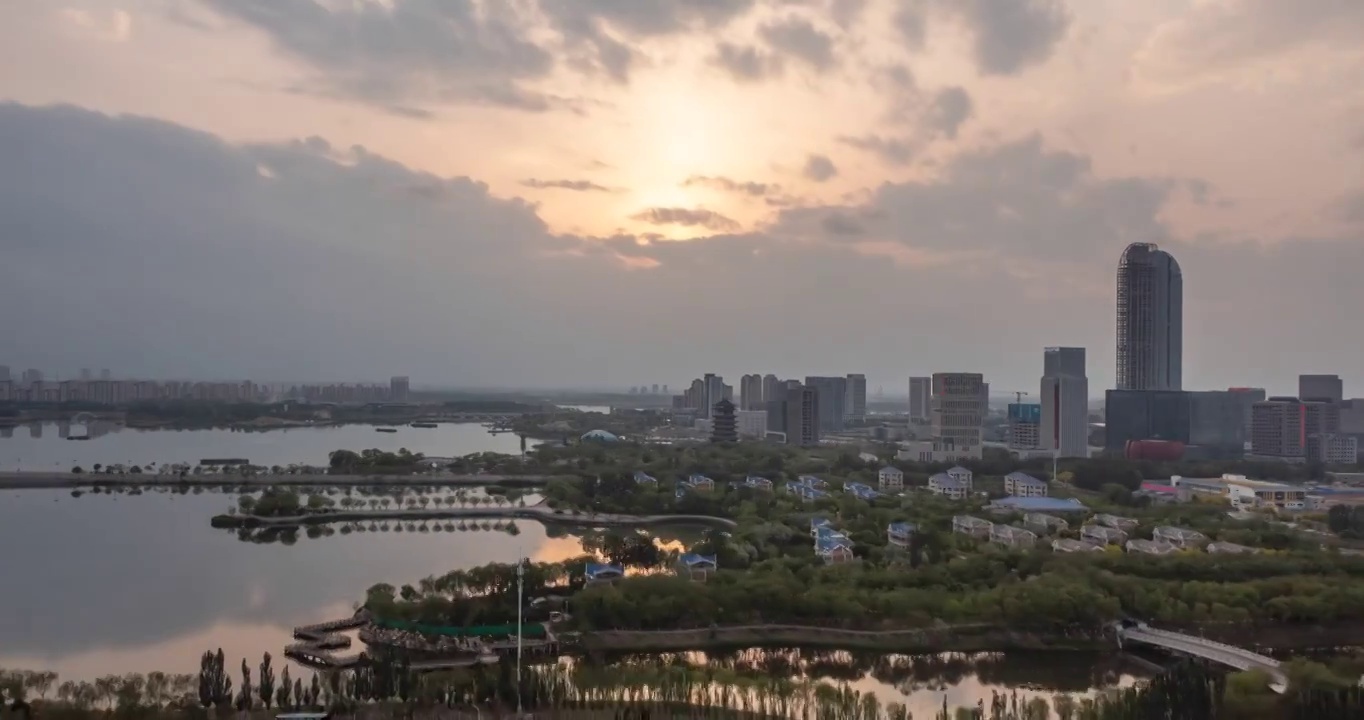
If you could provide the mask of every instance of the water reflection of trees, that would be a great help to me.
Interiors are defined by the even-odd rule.
[[[1124,672],[1118,655],[1078,652],[945,653],[920,655],[904,655],[803,648],[749,648],[723,651],[652,654],[606,654],[599,659],[604,663],[632,666],[684,665],[725,669],[741,676],[745,675],[853,682],[868,677],[895,687],[906,694],[924,690],[940,690],[956,685],[973,676],[984,684],[1068,693],[1083,692],[1096,687],[1110,687],[1116,684]]]

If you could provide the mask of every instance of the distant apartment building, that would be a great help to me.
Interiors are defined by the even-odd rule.
[[[744,374],[740,380],[740,400],[738,404],[740,410],[756,410],[764,407],[763,379],[761,375],[755,374]]]
[[[987,398],[983,376],[978,373],[935,373],[932,378],[931,421],[931,436],[935,451],[953,454],[956,459],[980,459],[982,450],[982,427],[987,408]]]
[[[888,465],[881,468],[878,472],[878,485],[881,490],[886,491],[899,491],[903,489],[904,485],[904,473],[897,468]]]
[[[1312,374],[1298,375],[1298,397],[1304,401],[1317,401],[1338,404],[1344,401],[1343,382],[1338,375]]]
[[[1243,435],[1244,441],[1248,443],[1251,433],[1253,405],[1257,402],[1264,402],[1267,398],[1267,394],[1264,388],[1240,387],[1231,387],[1226,391],[1238,400],[1242,409],[1244,430]]]
[[[928,491],[956,501],[964,500],[970,493],[971,489],[969,484],[956,479],[945,473],[938,473],[931,476],[928,481]]]
[[[1059,457],[1088,457],[1088,385],[1086,371],[1085,349],[1077,347],[1051,347],[1044,350],[1044,371],[1040,384],[1041,415],[1040,430],[1040,446],[1055,453]]]
[[[780,403],[783,430],[787,444],[807,447],[818,445],[821,434],[819,419],[820,407],[822,401],[816,389],[808,386],[799,386],[785,390],[785,397]]]
[[[11,372],[9,366],[4,365],[0,365],[0,383],[11,382]]]
[[[1006,441],[1009,449],[1015,451],[1035,450],[1041,447],[1042,404],[1018,403],[1010,403],[1007,407],[1008,430]]]
[[[763,376],[762,381],[762,395],[764,406],[768,402],[781,398],[785,389],[785,383],[775,375],[770,373]],[[762,409],[760,408],[751,408],[754,409]]]
[[[721,376],[711,373],[706,373],[701,380],[701,394],[699,410],[701,416],[708,419],[715,404],[724,398],[725,384]]]
[[[768,414],[766,410],[740,410],[735,412],[738,435],[742,438],[750,438],[761,439],[765,438],[768,428],[767,422]]]
[[[1251,456],[1256,459],[1266,459],[1290,462],[1304,462],[1306,458],[1306,415],[1304,406],[1297,398],[1279,396],[1254,404],[1252,414]]]
[[[1116,387],[1120,390],[1182,390],[1182,273],[1178,262],[1167,252],[1150,243],[1131,243],[1122,253],[1117,273],[1116,334]]]
[[[397,402],[405,402],[409,399],[410,385],[409,376],[393,376],[390,381],[390,400]]]
[[[21,384],[26,385],[33,385],[42,383],[44,378],[43,372],[37,369],[30,368],[25,370],[22,374],[21,379]]]
[[[847,377],[807,376],[804,385],[814,389],[818,395],[819,413],[819,433],[824,434],[844,430],[844,413],[847,402]]]
[[[867,385],[865,375],[860,373],[846,375],[846,389],[844,413],[846,419],[862,421],[866,416]]]
[[[928,423],[931,417],[932,377],[910,377],[909,382],[909,419],[911,423]]]

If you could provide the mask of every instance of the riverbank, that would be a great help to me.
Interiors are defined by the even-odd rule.
[[[1115,637],[1101,630],[1076,630],[1067,631],[1023,629],[987,624],[946,625],[917,629],[865,631],[815,626],[766,624],[670,630],[634,631],[582,631],[577,642],[583,651],[636,653],[716,650],[759,647],[796,647],[912,654],[995,652],[1030,650],[1061,651],[1114,649],[1117,645]],[[1335,625],[1266,625],[1250,626],[1227,623],[1211,623],[1161,627],[1249,649],[1271,652],[1330,650],[1364,645],[1364,624],[1350,623]]]
[[[525,507],[471,507],[430,509],[358,510],[325,511],[291,516],[266,516],[227,514],[214,516],[210,523],[217,528],[242,528],[247,529],[328,524],[342,522],[408,521],[458,519],[521,519],[541,522],[582,525],[635,527],[654,525],[702,525],[730,530],[737,528],[736,521],[712,516],[679,514],[665,515],[629,515],[606,513],[588,513],[571,510],[554,509],[542,504]]]
[[[116,475],[93,473],[47,472],[0,472],[0,489],[50,489],[96,487],[154,488],[159,487],[212,487],[223,486],[257,488],[276,486],[368,486],[481,487],[486,486],[539,487],[566,476],[542,475],[450,474],[372,475],[294,474],[244,476],[233,474],[166,475],[152,474]]]

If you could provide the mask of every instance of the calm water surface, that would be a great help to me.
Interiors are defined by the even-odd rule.
[[[253,464],[269,466],[296,463],[326,465],[329,453],[338,449],[363,450],[371,447],[393,452],[402,447],[431,456],[451,457],[486,451],[514,454],[520,453],[520,437],[511,433],[490,434],[479,423],[443,424],[428,429],[403,426],[395,433],[378,433],[368,424],[249,432],[224,429],[198,430],[145,430],[101,428],[90,440],[78,441],[63,439],[58,424],[49,423],[0,428],[0,470],[66,470],[77,464],[88,468],[93,464],[197,463],[202,458],[246,458]],[[85,429],[78,425],[72,427],[71,434],[82,435]]]
[[[491,532],[419,533],[362,533],[298,540],[297,545],[243,543],[232,533],[210,529],[208,519],[235,504],[235,496],[216,494],[85,495],[77,499],[61,491],[4,491],[0,493],[0,547],[6,548],[0,583],[0,667],[55,670],[65,678],[87,679],[106,674],[150,671],[195,672],[202,651],[221,647],[234,664],[243,656],[256,663],[264,650],[280,657],[294,626],[348,615],[368,587],[381,581],[399,585],[430,575],[492,562],[511,562],[522,553],[538,561],[556,561],[582,554],[581,543],[573,536],[550,537],[537,523],[519,522],[520,536]],[[477,424],[444,424],[434,429],[401,428],[397,434],[377,433],[369,426],[306,428],[256,433],[221,430],[171,431],[122,430],[79,442],[62,439],[55,424],[32,429],[23,425],[0,436],[0,469],[61,469],[98,463],[196,462],[202,457],[244,457],[257,464],[324,463],[332,449],[403,448],[435,456],[454,456],[483,451],[519,453],[520,439],[513,434],[490,435]],[[1091,688],[1133,682],[1131,673],[1108,658],[1076,654],[959,657],[888,658],[901,669],[835,670],[808,665],[799,671],[809,677],[842,679],[889,702],[906,702],[915,715],[931,716],[945,696],[951,705],[973,704],[996,690],[1020,689],[1020,697],[1084,692]]]

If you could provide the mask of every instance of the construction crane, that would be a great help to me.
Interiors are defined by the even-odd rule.
[[[1014,393],[1016,396],[1016,403],[1022,404],[1022,398],[1025,396],[1029,396],[1029,392],[1019,391],[1015,391]]]

